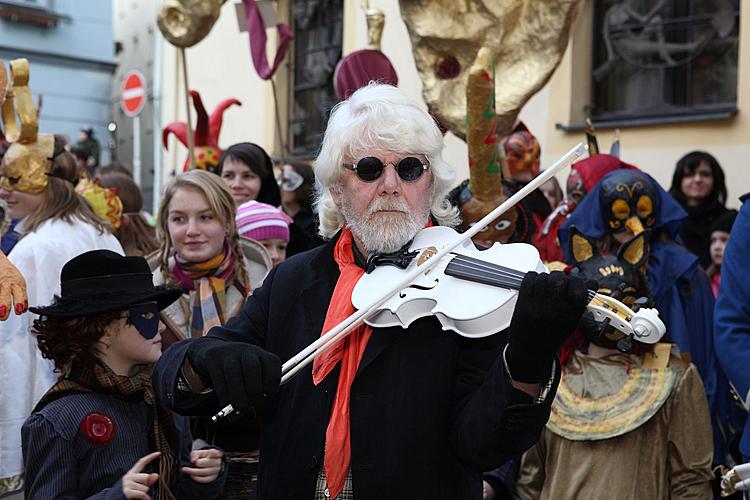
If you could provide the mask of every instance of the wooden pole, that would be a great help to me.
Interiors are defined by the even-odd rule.
[[[194,153],[194,140],[191,113],[191,99],[188,81],[187,63],[185,49],[186,48],[180,47],[179,51],[181,55],[185,96],[187,118],[186,121],[187,125],[188,147],[188,170],[195,168]]]

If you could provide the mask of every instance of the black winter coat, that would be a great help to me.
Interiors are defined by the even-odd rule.
[[[715,221],[722,215],[729,210],[718,203],[714,203],[709,205],[702,205],[694,207],[682,206],[688,212],[688,217],[684,222],[679,231],[679,235],[686,248],[691,252],[699,257],[699,261],[702,268],[706,269],[711,263],[710,253],[709,249],[710,245],[711,228]]]
[[[433,316],[416,321],[407,329],[396,327],[375,329],[363,356],[351,390],[351,470],[356,500],[407,499],[480,499],[482,495],[482,471],[494,469],[535,444],[549,416],[554,386],[542,404],[527,404],[512,386],[501,352],[504,334],[474,341],[443,330]],[[239,315],[209,332],[209,336],[256,344],[286,361],[320,336],[327,309],[340,271],[332,256],[336,238],[325,245],[293,257],[274,269],[246,303]],[[316,387],[312,381],[311,365],[306,367],[273,397],[263,423],[258,498],[270,500],[313,500],[319,471],[323,463],[326,430],[338,381],[338,366]],[[190,340],[177,343],[165,352],[154,371],[154,385],[177,412],[212,413],[220,408],[215,398],[190,395],[177,390],[176,383]],[[559,368],[555,367],[555,387],[559,378]]]

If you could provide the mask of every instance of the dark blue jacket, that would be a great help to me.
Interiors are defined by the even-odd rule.
[[[494,469],[511,457],[519,455],[536,442],[548,418],[554,390],[550,392],[543,404],[511,404],[514,390],[500,354],[502,334],[474,341],[443,330],[434,317],[417,320],[406,330],[399,327],[375,328],[365,351],[351,389],[351,470],[356,500],[407,499],[480,499],[482,495],[482,471]],[[319,337],[339,272],[333,257],[334,241],[288,259],[271,272],[260,289],[255,290],[238,316],[209,332],[209,336],[259,345],[286,361]],[[268,402],[261,438],[258,498],[264,500],[301,500],[314,498],[316,481],[323,462],[326,430],[338,382],[338,367],[316,387],[312,381],[312,368],[308,364]],[[177,390],[176,383],[190,340],[175,344],[166,351],[154,370],[154,386],[177,411],[210,413],[219,410],[217,401],[200,400]]]
[[[27,500],[70,500],[82,498],[116,500],[124,499],[121,478],[142,457],[154,451],[149,443],[149,420],[145,403],[120,400],[110,395],[95,393],[66,395],[47,404],[28,418],[22,429],[22,438],[25,472],[25,495]],[[197,483],[177,469],[173,474],[173,492],[178,499],[194,500],[215,498],[222,490],[226,475],[226,470],[214,482],[207,484]],[[84,418],[92,412],[103,413],[115,422],[114,438],[103,446],[94,445],[86,438],[80,428]],[[175,423],[180,437],[179,450],[181,466],[191,466],[189,457],[192,441],[186,417],[175,415]],[[159,460],[155,460],[145,472],[159,472],[153,467]]]
[[[747,409],[750,390],[750,260],[747,255],[750,248],[750,198],[746,197],[732,229],[729,241],[726,247],[721,268],[721,283],[715,310],[715,341],[716,351],[729,378]],[[746,460],[750,460],[750,418],[745,425],[739,448]]]

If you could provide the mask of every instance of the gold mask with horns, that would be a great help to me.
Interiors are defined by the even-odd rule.
[[[3,175],[0,179],[0,187],[9,191],[15,190],[27,193],[37,194],[42,192],[48,184],[48,174],[51,168],[54,149],[54,136],[50,134],[38,134],[38,118],[29,87],[29,65],[27,59],[17,59],[10,62],[10,83],[7,88],[2,106],[2,113],[4,130],[7,140],[12,143],[3,157]],[[0,59],[0,83],[7,80],[4,63]]]

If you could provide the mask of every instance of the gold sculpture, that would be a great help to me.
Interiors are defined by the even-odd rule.
[[[423,96],[430,109],[448,129],[461,138],[466,137],[466,87],[468,71],[480,47],[487,47],[495,54],[497,128],[499,135],[503,136],[511,130],[522,106],[546,84],[563,56],[571,29],[582,4],[581,0],[560,1],[556,0],[400,0],[401,12],[410,35],[416,65],[423,84]]]
[[[466,86],[466,122],[468,126],[466,141],[468,148],[471,198],[465,201],[460,207],[462,220],[459,230],[464,232],[507,199],[503,189],[501,168],[498,156],[495,103],[493,53],[488,47],[482,47],[477,54],[476,59],[468,72],[468,82]],[[478,245],[487,247],[496,242],[507,243],[515,231],[518,215],[515,207],[500,216],[471,239]]]
[[[368,38],[367,49],[376,50],[381,51],[381,43],[385,20],[385,15],[383,11],[377,8],[371,8],[367,7],[365,11],[367,26],[367,36]]]
[[[8,260],[4,253],[0,252],[0,321],[6,321],[13,307],[17,315],[24,313],[28,307],[28,302],[26,285],[23,277],[16,267]],[[3,60],[0,58],[0,105],[2,105],[3,117],[5,116],[5,98],[12,94],[8,89],[8,77]],[[4,200],[0,200],[4,206],[2,210],[3,217],[0,221],[0,239],[7,230],[10,223],[10,217],[8,213],[7,204]],[[18,77],[22,72],[24,64],[17,60],[11,62],[11,73]],[[25,77],[28,82],[28,62],[25,60]],[[5,187],[5,177],[0,177],[0,186]],[[15,125],[15,112],[11,104],[9,109],[13,111],[12,117]],[[6,151],[6,157],[10,150]]]
[[[5,100],[2,107],[4,130],[7,141],[12,142],[30,143],[35,141],[38,128],[38,122],[31,92],[28,86],[29,76],[28,59],[17,59],[10,62],[10,79],[13,85],[8,87],[5,96]],[[20,127],[16,117],[16,113],[20,122]]]
[[[208,35],[219,16],[221,7],[226,0],[165,0],[157,16],[157,23],[160,30],[166,39],[176,47],[185,48],[195,45]]]
[[[16,190],[28,193],[41,193],[48,184],[48,173],[52,164],[51,160],[54,152],[54,136],[49,134],[38,134],[38,117],[28,85],[29,79],[28,59],[17,59],[10,62],[10,83],[7,87],[2,107],[3,123],[6,139],[12,143],[3,157],[3,175],[0,179],[0,186],[9,191]],[[4,71],[4,65],[0,59],[0,64]]]

